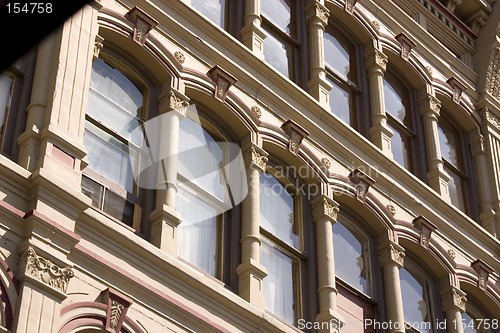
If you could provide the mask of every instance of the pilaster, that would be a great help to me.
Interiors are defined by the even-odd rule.
[[[264,60],[263,43],[266,36],[265,32],[261,29],[260,4],[260,0],[245,0],[245,15],[244,20],[245,24],[241,31],[242,39],[243,44],[251,50],[259,59]]]

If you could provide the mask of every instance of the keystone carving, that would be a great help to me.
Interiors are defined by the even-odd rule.
[[[460,101],[461,96],[463,92],[466,88],[459,80],[454,77],[452,77],[446,81],[450,86],[452,89],[452,97],[454,102],[458,104]]]
[[[401,45],[401,56],[404,60],[408,61],[409,59],[411,50],[416,46],[416,43],[411,40],[411,39],[402,32],[395,36],[395,38]]]
[[[155,27],[158,23],[158,22],[142,10],[139,7],[135,6],[125,14],[125,18],[131,22],[134,26],[132,38],[135,42],[142,46],[143,46],[151,29]]]
[[[132,303],[132,300],[118,292],[110,288],[109,288],[105,290],[104,289],[105,299],[107,303],[106,320],[106,331],[118,333],[120,331],[128,309]]]
[[[413,224],[420,232],[420,239],[419,241],[421,246],[427,249],[428,249],[431,235],[431,233],[437,229],[437,226],[431,222],[426,218],[423,216],[419,216],[413,220]]]
[[[354,169],[348,176],[350,180],[355,186],[355,192],[356,198],[360,201],[364,203],[370,186],[372,186],[375,182],[375,180],[359,169]]]
[[[471,267],[475,270],[478,276],[478,286],[481,290],[486,291],[489,274],[491,274],[494,270],[480,259],[478,259],[471,263]]]
[[[207,72],[207,74],[212,80],[215,84],[214,97],[222,102],[224,102],[229,89],[233,84],[237,82],[237,79],[217,65],[216,65]]]
[[[296,155],[297,155],[300,149],[300,146],[304,138],[305,138],[310,134],[306,130],[296,123],[290,119],[283,123],[281,127],[288,136],[289,138],[289,142],[288,147],[289,151]]]

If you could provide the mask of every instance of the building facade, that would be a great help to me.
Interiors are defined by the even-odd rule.
[[[0,105],[2,124],[0,142],[0,283],[1,291],[0,332],[143,332],[496,332],[500,330],[500,5],[494,0],[243,0],[93,0],[0,75]]]

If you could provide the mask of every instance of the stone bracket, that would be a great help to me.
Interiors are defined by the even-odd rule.
[[[454,102],[458,104],[459,102],[460,104],[460,100],[462,93],[466,90],[466,86],[462,83],[456,78],[455,77],[451,77],[446,81],[450,86],[452,89],[452,97]]]
[[[436,230],[437,228],[438,227],[426,218],[424,216],[420,215],[413,220],[413,224],[420,232],[420,237],[419,241],[421,246],[427,249],[428,249],[432,232]]]
[[[157,21],[141,9],[136,6],[131,9],[125,14],[125,18],[133,24],[134,28],[132,38],[135,42],[142,46],[143,46],[151,29],[158,25],[158,21]]]
[[[488,265],[483,261],[480,259],[478,259],[471,263],[471,267],[475,270],[478,276],[478,286],[481,290],[486,291],[487,287],[487,284],[489,276],[494,270]]]
[[[110,288],[103,291],[107,306],[106,315],[106,321],[105,325],[106,331],[119,333],[126,315],[128,309],[133,302],[130,298]]]
[[[227,93],[230,87],[237,82],[237,79],[226,71],[217,65],[216,65],[207,72],[208,77],[210,77],[215,84],[214,97],[222,102],[224,102],[226,98]]]
[[[286,134],[288,135],[289,139],[288,147],[289,151],[296,155],[297,155],[300,149],[300,146],[304,138],[306,138],[309,134],[309,132],[299,125],[290,119],[283,123],[281,127]]]
[[[418,45],[415,42],[402,32],[395,36],[395,38],[401,45],[401,56],[404,60],[408,61],[410,56],[411,51]]]
[[[355,185],[355,189],[356,199],[362,202],[365,202],[367,193],[369,189],[376,181],[361,170],[357,168],[352,171],[348,176],[350,181]]]

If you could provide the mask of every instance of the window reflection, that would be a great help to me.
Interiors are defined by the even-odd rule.
[[[335,267],[335,274],[350,285],[363,293],[368,294],[367,273],[367,265],[364,253],[365,252],[362,244],[354,234],[340,222],[336,222],[333,226],[334,258],[336,264]]]
[[[400,268],[400,280],[403,303],[404,315],[405,321],[411,324],[414,323],[421,323],[418,326],[420,332],[432,332],[430,311],[429,307],[427,282],[424,280],[420,281],[404,268]]]
[[[345,47],[332,35],[328,33],[325,33],[324,36],[325,60],[325,64],[334,71],[345,79],[349,78],[350,68],[350,59],[349,50]]]
[[[260,2],[261,4],[261,13],[270,21],[277,27],[284,32],[289,35],[291,34],[290,26],[291,20],[291,10],[289,2],[284,0],[265,0]]]
[[[191,0],[191,5],[202,13],[213,22],[222,28],[225,28],[225,18],[226,0]]]
[[[274,36],[266,31],[267,36],[264,40],[264,57],[267,62],[273,67],[287,77],[289,77],[290,72],[289,68],[290,64],[289,53],[290,55],[287,45],[279,40]]]

